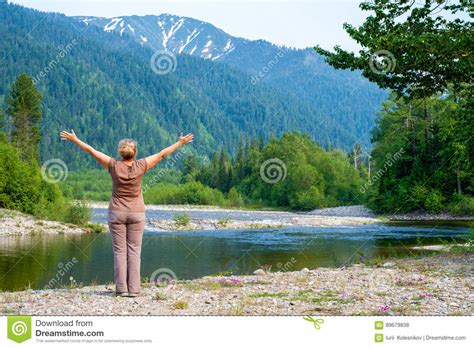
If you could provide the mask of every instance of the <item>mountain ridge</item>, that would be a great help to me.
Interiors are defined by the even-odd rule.
[[[194,18],[169,14],[159,14],[161,15],[129,16],[96,19],[89,22],[107,33],[129,38],[155,51],[164,50],[169,51],[176,55],[187,54],[207,60],[224,63],[245,73],[252,84],[262,84],[276,88],[286,95],[291,95],[306,102],[338,123],[343,124],[353,135],[353,142],[359,141],[366,148],[370,147],[370,131],[374,125],[374,120],[383,100],[387,98],[389,92],[380,89],[361,76],[359,72],[334,70],[312,48],[300,49],[277,45],[265,40],[251,40],[233,36],[212,24]],[[79,21],[90,20],[94,17],[73,17]],[[130,25],[134,32],[125,31],[121,33],[122,29]],[[147,41],[143,42],[141,37],[145,37]]]
[[[181,131],[192,131],[199,140],[193,151],[203,156],[222,147],[236,148],[240,137],[251,136],[268,137],[292,130],[310,134],[313,139],[324,146],[335,147],[349,147],[350,133],[311,105],[291,95],[286,95],[271,86],[250,84],[249,76],[229,65],[186,55],[177,55],[178,70],[165,75],[155,75],[150,67],[150,57],[153,51],[136,43],[123,40],[117,35],[108,35],[98,28],[90,27],[85,31],[78,21],[60,14],[45,13],[15,5],[0,4],[0,48],[3,53],[0,69],[0,102],[4,109],[9,86],[21,72],[36,76],[56,58],[58,52],[74,41],[74,47],[58,61],[36,85],[43,96],[43,112],[41,152],[42,159],[66,158],[71,169],[95,165],[72,148],[61,143],[58,136],[60,129],[72,128],[91,145],[113,155],[116,150],[116,142],[125,136],[139,139],[141,153],[152,153],[172,142]]]

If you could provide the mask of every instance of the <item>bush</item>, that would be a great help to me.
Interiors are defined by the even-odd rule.
[[[320,191],[318,187],[312,185],[308,190],[297,192],[290,200],[290,206],[294,209],[309,210],[324,207],[325,205],[325,199],[324,194]]]
[[[422,185],[416,185],[408,192],[404,192],[401,188],[400,191],[399,198],[408,197],[408,198],[404,205],[406,206],[408,211],[425,208],[426,210],[426,203],[428,199],[429,191],[427,188]]]
[[[218,190],[207,187],[199,182],[192,182],[180,185],[170,184],[157,184],[149,188],[144,195],[145,201],[148,204],[183,204],[216,205],[220,205],[224,203],[224,194]]]
[[[104,233],[108,231],[108,229],[103,225],[99,223],[90,223],[90,222],[83,226],[83,227],[91,233]]]
[[[40,169],[37,163],[27,163],[22,161],[17,150],[9,143],[0,142],[0,153],[2,153],[2,161],[0,161],[0,206],[9,209],[16,210],[42,218],[58,219],[63,212],[64,198],[57,185],[49,183],[43,180]]]
[[[78,225],[87,225],[92,214],[92,210],[89,205],[86,201],[78,201],[71,204],[68,208],[64,217],[64,221],[70,223]]]
[[[173,215],[173,218],[172,218],[177,226],[184,226],[188,225],[191,220],[191,218],[188,214],[182,213],[177,213]]]
[[[474,215],[474,197],[460,194],[456,194],[453,198],[452,202],[447,206],[447,210],[451,213],[457,215],[465,215],[470,216]]]
[[[424,202],[424,207],[426,211],[433,213],[438,213],[442,211],[443,209],[443,197],[440,191],[436,190],[431,190],[426,197],[426,198]]]
[[[244,202],[242,197],[240,193],[238,192],[236,188],[232,187],[228,193],[227,198],[228,205],[234,207],[239,207],[243,206]]]

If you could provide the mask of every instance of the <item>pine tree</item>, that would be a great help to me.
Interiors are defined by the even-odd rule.
[[[40,124],[42,113],[41,103],[42,99],[40,94],[35,87],[32,79],[27,75],[23,73],[17,79],[11,87],[7,102],[8,106],[6,110],[8,116],[11,123],[11,139],[12,143],[18,150],[22,159],[29,162],[37,162],[39,158]]]

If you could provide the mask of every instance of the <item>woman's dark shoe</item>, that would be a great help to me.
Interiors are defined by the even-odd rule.
[[[138,293],[128,293],[128,297],[137,297],[141,295]]]

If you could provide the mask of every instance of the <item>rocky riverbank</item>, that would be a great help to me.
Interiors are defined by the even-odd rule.
[[[40,219],[16,211],[4,209],[0,209],[0,236],[17,236],[37,234],[79,234],[92,232],[91,228],[85,228],[70,224]]]
[[[360,264],[339,268],[318,268],[313,270],[303,269],[299,271],[270,273],[259,270],[253,275],[208,277],[187,281],[183,280],[144,284],[141,296],[136,298],[115,297],[112,284],[79,288],[44,290],[32,290],[10,293],[0,293],[0,314],[37,315],[473,315],[473,264],[474,258],[473,254],[441,254],[436,256],[411,259],[398,259],[376,266],[368,266]]]
[[[398,221],[407,222],[411,221],[458,220],[472,220],[472,217],[460,217],[445,215],[410,214],[386,216],[377,216],[368,209],[362,206],[344,206],[331,208],[319,209],[310,212],[298,213],[279,211],[257,211],[226,209],[212,206],[168,205],[160,206],[148,205],[147,210],[164,211],[171,211],[189,216],[189,220],[184,223],[175,219],[147,219],[147,225],[157,231],[219,230],[226,229],[251,229],[297,227],[324,227],[345,226],[378,223],[386,221]],[[0,209],[0,235],[22,235],[43,233],[54,234],[74,234],[107,231],[107,224],[91,224],[90,228],[77,226],[53,221],[43,220],[11,210]],[[214,219],[191,217],[193,212],[213,212],[222,213],[222,218]],[[251,220],[231,219],[227,218],[231,212],[237,212],[254,216]],[[93,202],[90,207],[97,208],[107,208],[107,202]]]
[[[295,227],[321,227],[342,226],[366,224],[381,222],[380,219],[359,217],[341,217],[319,216],[301,216],[292,218],[281,218],[275,217],[275,221],[270,219],[246,221],[226,219],[202,219],[192,218],[187,224],[177,223],[172,219],[149,219],[148,224],[161,231],[192,230],[206,230],[229,229],[255,229],[272,228]]]

